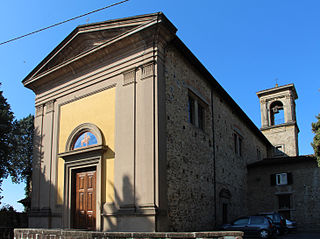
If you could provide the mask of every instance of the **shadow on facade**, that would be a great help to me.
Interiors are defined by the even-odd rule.
[[[115,202],[110,204],[105,204],[105,211],[103,215],[104,221],[104,230],[109,231],[156,231],[155,222],[150,218],[155,215],[152,213],[148,214],[144,209],[140,207],[140,198],[136,195],[135,188],[128,175],[124,175],[122,179],[122,190],[120,191],[114,187],[113,183],[109,182],[115,190],[114,191],[114,198]]]
[[[52,205],[56,206],[56,201],[62,201],[62,199],[57,197],[57,190],[54,184],[51,183],[53,179],[53,174],[52,170],[48,171],[47,166],[48,162],[46,161],[51,159],[50,155],[44,153],[43,141],[46,137],[37,126],[34,130],[33,154],[32,171],[31,195],[30,196],[31,206],[28,212],[29,222],[29,228],[52,228],[52,223],[55,219],[54,218],[60,216],[62,211],[63,211],[63,207],[59,206],[57,210],[52,210]]]
[[[104,173],[107,166],[103,165],[106,161],[103,162],[101,168],[92,165],[86,166],[80,170],[63,167],[70,172],[68,177],[65,172],[64,181],[70,180],[70,191],[69,195],[64,193],[63,199],[59,194],[57,173],[58,163],[57,164],[58,157],[52,152],[44,151],[43,147],[45,136],[40,137],[41,133],[39,129],[35,129],[34,144],[34,152],[32,184],[31,208],[28,212],[29,220],[29,228],[58,228],[88,230],[119,231],[156,231],[155,224],[151,219],[154,215],[146,213],[138,206],[140,201],[135,192],[135,187],[129,176],[124,175],[122,179],[122,185],[117,189],[113,182],[107,182]],[[85,172],[101,169],[100,183],[96,179],[95,186],[91,190],[101,190],[100,199],[97,197],[96,192],[91,191],[88,185],[89,181],[85,179],[85,190],[80,189],[78,184],[73,183],[72,179],[76,172]],[[103,188],[114,189],[113,202],[105,202],[104,200],[111,192],[104,192]],[[114,158],[115,153],[108,148],[107,155],[104,160],[108,160],[109,157]],[[83,160],[86,155],[80,155],[79,159]],[[75,200],[76,194],[79,194],[79,198]],[[65,181],[62,185],[66,185]],[[109,183],[109,187],[105,186]]]

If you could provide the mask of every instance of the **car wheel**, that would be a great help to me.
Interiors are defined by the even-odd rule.
[[[260,238],[268,238],[269,234],[267,230],[261,230],[259,234],[260,236]]]

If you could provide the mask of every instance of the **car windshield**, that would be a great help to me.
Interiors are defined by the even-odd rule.
[[[241,218],[239,219],[235,221],[234,221],[233,225],[241,225],[248,224],[249,218]]]

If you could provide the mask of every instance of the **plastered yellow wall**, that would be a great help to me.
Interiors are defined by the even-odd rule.
[[[66,144],[68,137],[75,128],[81,124],[86,123],[90,123],[96,125],[101,131],[105,139],[105,143],[108,147],[108,149],[104,155],[102,165],[102,180],[101,185],[102,199],[101,197],[102,203],[107,202],[114,202],[114,141],[115,119],[115,88],[112,88],[61,106],[60,110],[59,143],[59,153],[65,152]],[[64,189],[64,160],[61,158],[58,159],[58,181],[57,190],[58,192],[57,203],[62,204]]]

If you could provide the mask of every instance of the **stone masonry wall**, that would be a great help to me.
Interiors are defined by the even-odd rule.
[[[297,156],[298,154],[298,144],[297,139],[298,132],[296,132],[297,129],[295,125],[284,125],[277,127],[273,127],[269,129],[266,129],[262,130],[263,133],[274,146],[283,146],[284,154],[288,156]]]
[[[229,222],[238,217],[247,214],[247,164],[260,160],[267,157],[267,146],[256,136],[252,132],[247,126],[239,117],[226,103],[219,95],[214,94],[213,100],[215,143],[217,190],[217,225],[221,225],[223,222],[223,204],[227,204],[227,216],[226,221]],[[241,156],[235,152],[234,137],[235,133],[241,137]],[[228,190],[230,193],[230,198],[225,198],[225,195],[220,195],[223,190]]]
[[[191,89],[197,93],[197,96],[203,97],[208,102],[210,102],[210,87],[187,62],[185,62],[179,53],[173,49],[168,48],[166,52],[165,76],[166,84],[166,104],[167,126],[167,170],[169,230],[174,231],[187,231],[212,230],[214,226],[214,167],[212,141],[211,114],[211,109],[210,105],[205,105],[205,125],[204,130],[200,129],[188,122],[188,95]]]
[[[159,233],[137,232],[103,232],[81,231],[62,230],[42,229],[15,229],[14,234],[14,239],[23,239],[27,238],[32,239],[57,239],[55,238],[64,239],[90,239],[121,238],[127,239],[140,238],[145,238],[143,239],[152,238],[200,238],[207,239],[205,238],[216,239],[228,238],[231,239],[243,239],[243,232],[203,232],[181,233],[169,233],[163,232]]]
[[[167,167],[169,230],[176,231],[209,230],[222,224],[222,210],[223,204],[227,204],[227,217],[228,221],[247,213],[246,201],[247,197],[247,163],[257,161],[267,156],[267,147],[246,125],[238,116],[214,90],[213,93],[213,112],[214,126],[212,123],[211,86],[190,63],[185,60],[175,48],[167,48],[165,58],[166,101],[167,131]],[[188,96],[191,92],[195,94],[206,103],[205,112],[205,124],[204,131],[188,122]],[[242,152],[241,156],[235,154],[233,136],[235,132],[242,138]],[[230,191],[229,197],[222,193],[219,197],[220,191]],[[217,187],[215,196],[214,186],[215,173]]]
[[[271,165],[265,165],[249,168],[249,173],[248,182],[249,188],[248,192],[249,206],[249,212],[250,214],[266,211],[279,211],[278,195],[286,194],[290,194],[290,219],[297,221],[298,229],[319,229],[320,225],[320,188],[320,170],[317,166],[316,160],[305,160],[299,159],[297,160],[293,160],[286,163],[275,163]],[[286,185],[271,185],[270,180],[270,174],[289,172],[292,174],[292,184]]]

